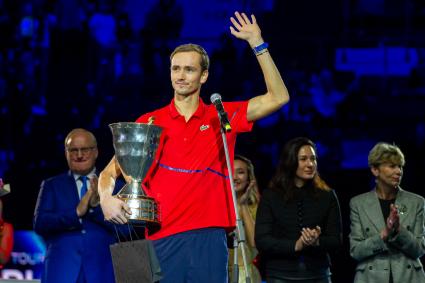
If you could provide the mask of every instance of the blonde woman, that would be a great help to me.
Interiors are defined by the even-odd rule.
[[[246,239],[245,243],[247,259],[247,269],[253,283],[261,282],[261,276],[253,261],[257,254],[254,238],[255,224],[255,220],[259,199],[259,193],[254,171],[254,167],[251,161],[246,157],[239,155],[235,155],[234,162],[234,185],[237,196],[238,210],[244,226]],[[239,276],[239,282],[245,282],[246,275],[243,261],[241,248],[239,245],[238,254]],[[229,278],[233,279],[233,257],[234,259],[233,249],[229,249]]]
[[[355,273],[354,283],[378,282],[383,283],[425,283],[425,274],[420,259],[425,253],[425,227],[425,216],[424,211],[425,201],[423,197],[401,189],[400,184],[403,174],[403,167],[405,163],[404,155],[397,146],[382,142],[375,145],[370,152],[368,158],[369,167],[375,179],[376,185],[372,191],[354,197],[350,203],[351,232],[349,236],[350,242],[350,254],[358,262]]]

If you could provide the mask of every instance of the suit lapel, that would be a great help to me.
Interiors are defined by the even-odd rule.
[[[385,223],[380,204],[377,196],[375,192],[375,190],[371,191],[369,194],[364,203],[363,202],[364,209],[370,221],[375,227],[378,230],[376,231],[380,231],[385,227]]]

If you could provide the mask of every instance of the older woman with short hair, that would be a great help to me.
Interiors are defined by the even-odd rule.
[[[355,273],[354,283],[378,282],[383,283],[425,283],[425,275],[419,258],[425,253],[424,224],[425,218],[424,211],[425,199],[418,195],[401,189],[400,184],[403,174],[403,167],[406,161],[402,152],[396,145],[380,142],[373,147],[369,154],[368,161],[371,172],[375,178],[376,186],[372,191],[359,195],[350,200],[351,231],[349,236],[350,240],[350,255],[358,261]]]

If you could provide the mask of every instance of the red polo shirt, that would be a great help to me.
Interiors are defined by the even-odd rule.
[[[146,193],[158,201],[161,213],[161,229],[148,237],[153,240],[189,230],[210,227],[222,227],[229,228],[235,226],[235,217],[229,180],[219,121],[216,109],[213,105],[205,105],[201,98],[198,108],[191,118],[186,122],[184,116],[180,115],[174,105],[174,100],[165,107],[143,115],[135,121],[141,123],[147,123],[150,117],[154,116],[154,124],[163,128],[160,145],[157,154],[158,163],[155,168],[145,180]],[[251,131],[253,123],[247,121],[247,111],[248,101],[244,102],[228,102],[223,103],[232,127],[232,131],[226,134],[231,160],[233,159],[237,133]]]

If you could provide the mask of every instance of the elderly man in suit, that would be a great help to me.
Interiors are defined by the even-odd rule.
[[[376,186],[374,190],[360,195],[353,198],[350,203],[351,232],[349,236],[350,240],[350,255],[358,261],[354,283],[420,283],[425,282],[425,276],[420,257],[425,253],[424,224],[425,219],[424,210],[425,201],[421,196],[402,190],[399,185],[403,176],[404,155],[397,146],[385,143],[377,143],[369,153],[368,162],[372,173],[376,180]]]
[[[112,226],[104,220],[104,216],[99,205],[97,190],[97,181],[95,163],[98,156],[98,152],[96,139],[92,133],[84,129],[74,129],[67,136],[65,140],[65,154],[69,167],[69,171],[60,175],[50,178],[42,182],[34,217],[34,230],[43,237],[47,246],[42,283],[113,283],[114,279],[111,256],[108,246],[116,242],[115,232]]]

